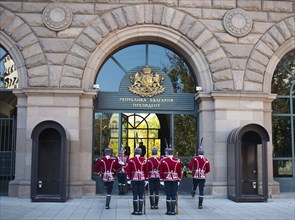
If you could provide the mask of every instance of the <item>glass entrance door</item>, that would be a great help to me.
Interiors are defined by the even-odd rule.
[[[161,148],[161,136],[158,134],[161,134],[161,122],[156,114],[152,113],[121,113],[122,123],[122,143],[124,147],[130,147],[130,155],[133,155],[134,151],[134,148],[138,147],[140,144],[145,146],[146,152],[144,152],[144,156],[148,158],[152,155],[151,153],[153,148],[157,148],[160,156]]]
[[[157,148],[160,156],[169,142],[170,136],[170,129],[171,119],[170,115],[165,114],[145,113],[95,113],[94,132],[94,151],[95,157],[99,157],[103,155],[104,148],[108,147],[113,149],[113,155],[116,156],[120,147],[125,147],[130,150],[130,156],[134,156],[134,148],[138,147],[141,142],[144,145],[146,150],[145,157],[150,157],[153,148]]]

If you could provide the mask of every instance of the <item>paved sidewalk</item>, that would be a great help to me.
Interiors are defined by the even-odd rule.
[[[202,210],[196,208],[198,199],[187,196],[179,196],[179,214],[174,216],[165,215],[166,210],[165,203],[165,196],[160,196],[159,210],[153,210],[149,209],[149,200],[146,198],[146,215],[138,216],[130,215],[133,210],[131,196],[113,196],[111,202],[109,211],[104,208],[105,202],[105,197],[101,196],[79,199],[70,199],[64,203],[50,202],[33,202],[29,199],[22,199],[11,197],[0,197],[0,220],[15,220],[19,219],[24,220],[44,220],[53,219],[58,220],[73,219],[82,220],[106,219],[111,220],[140,219],[162,220],[167,219],[204,219],[209,220],[214,219],[218,220],[225,219],[256,219],[267,220],[274,219],[295,220],[295,200],[294,195],[283,198],[276,198],[270,199],[266,202],[242,203],[237,203],[227,199],[219,198],[207,198],[205,197]]]

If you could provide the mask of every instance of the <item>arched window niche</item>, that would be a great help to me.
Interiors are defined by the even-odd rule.
[[[169,48],[162,45],[151,43],[138,43],[121,48],[116,51],[110,56],[106,60],[100,69],[97,75],[96,82],[99,86],[99,91],[118,91],[119,89],[122,78],[131,70],[140,66],[157,68],[164,72],[171,82],[173,86],[173,91],[183,93],[194,93],[197,83],[187,62],[178,54]]]
[[[164,45],[151,42],[143,42],[139,43],[127,45],[118,49],[107,58],[99,70],[96,79],[95,83],[99,89],[98,95],[95,106],[94,127],[94,154],[100,156],[105,147],[111,147],[115,155],[118,151],[118,148],[134,142],[130,148],[132,153],[137,144],[137,140],[134,140],[135,134],[147,145],[147,157],[155,145],[160,149],[159,154],[163,154],[165,147],[170,146],[175,147],[176,153],[180,156],[186,156],[194,154],[195,150],[197,135],[197,129],[196,104],[194,100],[196,88],[198,84],[192,69],[184,58],[170,47]],[[138,118],[153,117],[153,122],[158,121],[157,132],[151,130],[149,122],[146,127],[150,130],[145,131],[146,134],[141,133],[129,124],[129,133],[127,130],[128,118],[132,116]],[[111,130],[114,126],[112,118],[116,118],[118,140],[111,143]],[[132,135],[132,141],[124,136],[127,132]],[[185,121],[188,128],[186,134],[183,128]],[[185,134],[189,137],[186,141],[178,137],[185,137]]]
[[[273,75],[271,92],[278,95],[272,103],[272,108],[273,112],[272,116],[273,146],[273,171],[274,179],[280,183],[280,188],[281,192],[293,191],[294,187],[294,169],[295,165],[294,148],[295,145],[294,140],[295,132],[294,127],[295,123],[294,119],[295,113],[294,115],[295,81],[295,50],[292,50],[282,57],[280,61],[277,65]]]

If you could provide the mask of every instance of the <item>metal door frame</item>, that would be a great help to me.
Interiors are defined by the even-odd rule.
[[[9,181],[13,180],[15,177],[15,161],[16,139],[16,118],[12,117],[14,118],[0,118],[0,145],[1,143],[0,150],[0,165],[1,169],[0,170],[0,195],[3,196],[7,196],[8,194],[8,187]]]
[[[33,129],[31,137],[32,137],[32,159],[31,182],[31,200],[34,202],[38,201],[63,202],[67,200],[68,196],[68,188],[69,164],[68,145],[67,134],[64,128],[58,123],[54,121],[44,121],[40,123]],[[38,164],[39,137],[42,131],[49,128],[56,130],[60,134],[61,140],[61,144],[60,149],[61,147],[60,166],[60,181],[59,188],[60,186],[60,191],[59,195],[45,195],[41,194],[41,195],[37,194],[38,180],[38,168],[39,162]]]

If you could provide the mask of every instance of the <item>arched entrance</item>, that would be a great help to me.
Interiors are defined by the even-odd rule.
[[[63,127],[59,124],[53,121],[46,121],[42,122],[35,127],[32,133],[32,138],[33,144],[32,149],[32,161],[31,184],[31,201],[65,201],[68,195],[67,190],[68,160],[68,150],[67,143],[68,145],[67,137],[66,133]]]
[[[228,169],[228,198],[234,201],[240,202],[247,201],[266,201],[268,198],[268,186],[267,163],[267,143],[269,140],[268,132],[261,126],[257,124],[250,124],[234,129],[229,134],[227,143]]]
[[[165,148],[169,146],[174,147],[177,156],[187,156],[191,157],[195,152],[195,148],[197,141],[197,107],[194,99],[196,82],[190,68],[185,60],[178,54],[167,47],[150,42],[147,42],[130,45],[128,45],[110,56],[100,70],[96,80],[96,85],[99,90],[97,99],[94,108],[94,161],[98,157],[102,156],[103,149],[109,147],[113,149],[114,156],[118,155],[118,151],[121,146],[130,148],[130,156],[133,157],[133,150],[141,141],[146,147],[146,152],[145,157],[151,157],[151,152],[154,147],[158,148],[159,156],[164,155]]]

